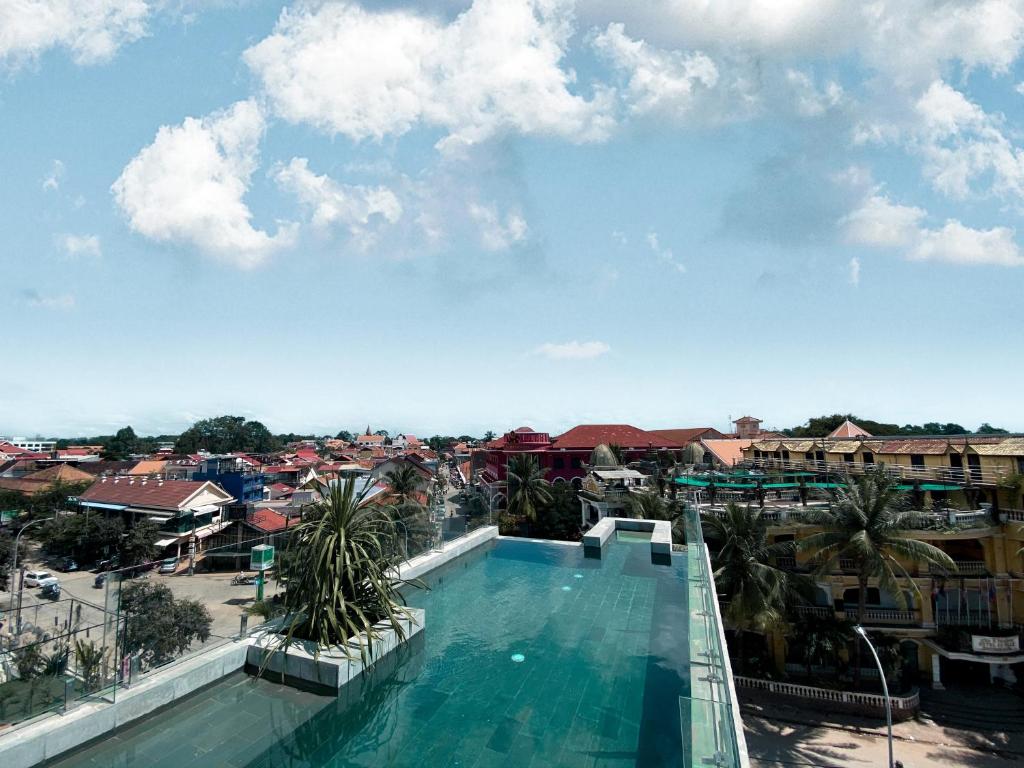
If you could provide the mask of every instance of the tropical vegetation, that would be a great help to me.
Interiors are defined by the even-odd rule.
[[[792,554],[792,543],[768,543],[768,524],[757,509],[729,503],[721,516],[713,513],[702,513],[702,529],[710,550],[716,590],[724,604],[723,615],[727,623],[734,631],[738,672],[743,675],[745,656],[745,634],[750,633],[764,633],[785,625],[787,610],[791,605],[806,601],[814,587],[803,575],[789,573],[775,566],[776,557]]]
[[[377,504],[364,504],[365,494],[356,493],[354,480],[349,478],[332,486],[322,499],[307,508],[302,522],[295,528],[287,546],[297,554],[289,562],[285,600],[286,615],[280,647],[286,649],[295,640],[311,641],[317,654],[324,648],[340,648],[344,654],[352,656],[351,640],[360,636],[358,654],[365,659],[370,641],[380,636],[379,623],[384,622],[403,640],[406,633],[402,621],[409,615],[399,588],[407,582],[394,576],[401,559],[396,542],[396,525],[388,508]]]
[[[212,619],[206,606],[196,600],[176,598],[166,585],[144,581],[125,583],[120,592],[120,612],[125,618],[124,653],[138,656],[144,667],[156,666],[170,661],[188,650],[195,641],[204,642],[209,638]]]
[[[541,468],[535,456],[526,453],[513,456],[508,462],[506,488],[506,507],[508,514],[518,519],[532,523],[536,521],[539,509],[550,504],[552,500],[550,483],[544,477],[546,470]]]
[[[898,481],[890,477],[881,465],[873,471],[855,478],[847,477],[836,492],[831,507],[807,511],[805,520],[823,530],[799,541],[798,549],[811,554],[811,566],[819,575],[827,575],[837,569],[841,560],[852,564],[858,583],[857,624],[864,624],[869,581],[875,580],[899,605],[906,607],[905,587],[920,600],[920,591],[906,568],[926,564],[955,573],[956,567],[951,558],[935,546],[907,536],[906,531],[922,527],[926,519],[920,512],[906,508],[904,494],[896,488]],[[854,682],[860,683],[861,642],[855,644]]]

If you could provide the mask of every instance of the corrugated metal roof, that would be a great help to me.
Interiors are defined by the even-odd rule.
[[[1024,456],[1024,438],[1018,437],[1013,438],[1006,438],[996,444],[982,444],[976,445],[972,443],[970,449],[981,455],[1002,456]]]

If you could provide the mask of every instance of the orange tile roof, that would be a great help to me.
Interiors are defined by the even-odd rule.
[[[579,449],[592,449],[601,444],[615,444],[624,448],[641,449],[650,447],[657,448],[679,448],[677,443],[653,432],[646,431],[627,424],[594,424],[592,425],[580,425],[553,439],[554,448]]]
[[[726,466],[733,466],[743,460],[743,449],[749,447],[753,441],[749,439],[726,439],[707,439],[701,440],[701,444],[719,461]]]

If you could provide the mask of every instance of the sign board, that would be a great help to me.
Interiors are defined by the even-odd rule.
[[[984,653],[993,653],[1006,654],[1019,652],[1020,648],[1020,639],[1018,635],[1002,637],[979,636],[971,635],[972,651]]]
[[[259,571],[264,571],[273,567],[275,550],[274,545],[257,545],[252,548],[250,556],[250,570]]]

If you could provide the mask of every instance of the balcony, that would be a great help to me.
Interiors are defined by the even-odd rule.
[[[939,482],[963,485],[968,483],[980,486],[993,486],[1009,474],[1006,470],[975,467],[964,468],[946,467],[926,467],[887,463],[884,467],[886,474],[897,479],[905,481]],[[806,459],[798,460],[762,457],[746,459],[743,464],[757,468],[790,471],[807,470],[838,475],[862,473],[866,470],[871,471],[878,467],[877,463],[823,461]]]
[[[830,618],[835,616],[835,609],[831,606],[809,606],[801,605],[794,608],[799,615],[806,616],[811,615],[826,618]]]
[[[907,625],[916,625],[920,623],[918,611],[883,608],[866,608],[864,615],[864,622],[868,624]],[[858,610],[854,607],[844,609],[845,620],[858,622]]]
[[[949,576],[988,576],[989,574],[985,561],[976,560],[953,560],[957,570],[951,572],[939,566],[935,565],[928,566],[925,570],[925,572],[938,575]]]

